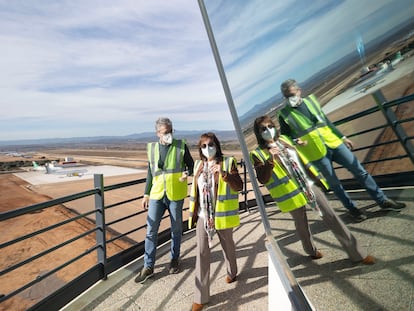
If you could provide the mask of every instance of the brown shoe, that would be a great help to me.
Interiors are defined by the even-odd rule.
[[[193,303],[192,307],[192,311],[199,311],[203,309],[203,304]]]
[[[362,264],[367,265],[371,265],[375,264],[375,258],[373,256],[369,255],[365,257],[361,262]]]
[[[309,257],[313,260],[319,259],[323,257],[323,254],[319,251],[317,250],[314,255],[312,255]]]
[[[237,278],[237,276],[236,276],[233,278],[231,278],[231,277],[227,275],[225,279],[226,283],[230,284],[231,283],[235,282]]]

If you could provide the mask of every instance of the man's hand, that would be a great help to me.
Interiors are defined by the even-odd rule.
[[[296,139],[294,140],[295,144],[301,146],[305,146],[307,145],[307,141],[304,141],[298,138],[299,139]]]
[[[188,171],[183,171],[182,175],[179,179],[180,182],[183,182],[187,180],[188,176]]]
[[[144,196],[141,203],[142,204],[142,208],[145,210],[147,210],[149,205],[149,197],[148,195],[144,195]]]
[[[347,147],[348,149],[352,150],[354,147],[354,145],[352,141],[345,137],[343,138],[342,139],[344,143]]]

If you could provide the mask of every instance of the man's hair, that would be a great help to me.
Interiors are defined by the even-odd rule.
[[[280,88],[282,93],[284,97],[289,97],[290,94],[289,91],[292,86],[298,88],[299,88],[298,84],[297,84],[296,80],[292,79],[288,79],[281,84]]]
[[[158,131],[159,127],[164,125],[164,126],[168,127],[172,129],[172,123],[170,119],[165,117],[161,117],[157,119],[155,123],[155,130]]]

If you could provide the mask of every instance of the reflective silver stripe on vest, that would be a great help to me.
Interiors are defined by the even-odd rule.
[[[184,147],[184,143],[183,140],[176,140],[177,144],[175,145],[176,147],[176,159],[175,168],[173,169],[162,170],[158,168],[155,162],[155,147],[156,143],[151,144],[152,150],[151,154],[152,152],[151,160],[153,164],[153,176],[157,176],[162,174],[165,173],[170,174],[174,173],[178,173],[182,171],[181,164],[181,159],[180,154],[181,156],[181,151]]]
[[[317,112],[318,110],[318,112],[321,118],[322,114],[322,112],[319,108],[319,105],[313,101],[312,97],[308,97],[310,98],[307,98],[307,101],[311,102],[310,103]]]
[[[274,198],[276,202],[280,203],[292,198],[293,197],[297,195],[302,192],[298,189],[297,189],[293,191],[280,197],[276,198],[276,197]]]
[[[226,183],[226,193],[223,195],[218,195],[218,201],[230,200],[234,199],[238,199],[238,193],[234,194],[231,193],[231,189],[228,183]],[[230,165],[230,157],[226,157],[224,163],[224,170],[225,172],[229,172],[231,168]]]
[[[227,199],[227,200],[236,199],[238,198],[238,194],[232,194],[228,193],[225,195],[219,195],[218,198],[219,201],[223,201]]]
[[[265,185],[270,189],[272,189],[282,184],[287,184],[289,180],[289,178],[290,177],[286,176],[281,179],[278,178],[276,174],[272,171],[272,177],[274,181],[272,183]]]
[[[285,176],[282,178],[280,180],[272,169],[271,177],[273,180],[273,182],[269,184],[266,184],[266,188],[267,186],[269,190],[274,188],[282,184],[284,184],[288,183],[289,179],[289,177],[287,176]],[[265,155],[264,154],[260,148],[256,148],[256,150],[263,162],[266,161]]]
[[[221,217],[234,216],[239,214],[239,213],[238,209],[236,209],[231,211],[217,212],[215,213],[215,217]]]

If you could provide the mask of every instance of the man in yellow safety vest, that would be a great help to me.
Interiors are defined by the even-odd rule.
[[[171,259],[169,273],[179,273],[179,261],[182,231],[182,210],[184,199],[187,195],[187,177],[192,174],[194,163],[193,159],[184,140],[178,140],[173,138],[173,131],[172,122],[167,118],[159,118],[155,125],[156,131],[159,141],[147,144],[147,152],[149,164],[145,190],[142,205],[143,209],[148,209],[147,220],[147,230],[145,244],[144,266],[134,282],[143,283],[149,278],[153,276],[158,235],[158,231],[163,214],[167,210],[169,211],[171,226]]]
[[[363,221],[368,217],[357,209],[355,203],[351,200],[350,196],[346,193],[333,168],[333,160],[350,171],[371,196],[383,210],[389,210],[398,211],[405,207],[404,203],[395,202],[386,196],[369,173],[364,168],[351,150],[354,144],[336,128],[323,112],[319,103],[315,96],[311,95],[306,98],[301,98],[301,90],[296,81],[290,78],[281,84],[281,91],[286,100],[284,107],[278,111],[278,115],[281,134],[289,137],[295,142],[297,150],[307,158],[322,174],[325,178],[331,189],[356,221]]]

